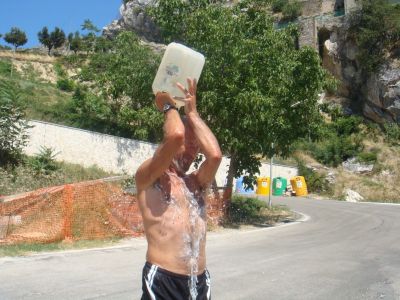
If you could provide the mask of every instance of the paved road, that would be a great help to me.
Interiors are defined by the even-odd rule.
[[[239,231],[210,234],[208,238],[208,264],[212,275],[213,299],[261,299],[400,299],[400,205],[387,205],[363,204],[295,198],[273,198],[274,203],[281,202],[300,212],[309,215],[309,219],[293,224],[272,228],[265,228],[249,231]],[[0,299],[140,299],[141,273],[145,252],[145,239],[135,239],[118,248],[45,254],[22,258],[0,258]]]

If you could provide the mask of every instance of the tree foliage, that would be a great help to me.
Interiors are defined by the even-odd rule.
[[[77,31],[73,34],[74,33],[70,33],[68,37],[70,48],[75,54],[80,50],[82,49],[82,39],[79,32]]]
[[[11,44],[15,47],[15,51],[19,46],[22,46],[27,43],[28,40],[26,36],[25,32],[20,29],[16,27],[12,27],[10,31],[11,32],[6,33],[4,37],[4,39],[7,43]]]
[[[292,25],[284,30],[275,31],[271,18],[250,1],[243,1],[233,7],[211,4],[200,6],[189,15],[179,15],[180,22],[176,22],[177,15],[170,16],[170,11],[183,12],[186,4],[180,1],[175,1],[176,9],[171,8],[165,12],[158,9],[155,19],[159,25],[167,28],[170,37],[179,34],[184,43],[204,54],[206,58],[206,63],[199,85],[199,110],[215,134],[224,152],[230,156],[231,160],[228,177],[228,186],[232,185],[233,177],[239,177],[243,171],[253,175],[259,171],[259,156],[270,156],[275,152],[284,156],[289,153],[291,144],[297,139],[306,135],[320,117],[317,104],[318,95],[325,83],[326,74],[321,67],[318,55],[313,49],[307,48],[296,49],[295,41],[299,32]],[[157,6],[171,5],[171,1],[159,0]],[[276,148],[270,147],[273,142]]]
[[[142,139],[154,142],[159,140],[162,134],[162,116],[154,107],[151,85],[161,59],[148,48],[140,44],[139,40],[133,33],[123,32],[113,41],[111,52],[99,52],[91,55],[89,64],[82,70],[81,80],[90,83],[95,83],[96,95],[81,88],[75,92],[74,100],[77,114],[81,116],[80,120],[84,122],[93,122],[92,125],[99,124],[106,132],[117,134],[128,137]]]
[[[8,165],[9,164],[14,165],[20,161],[22,148],[27,144],[28,134],[27,136],[26,131],[29,127],[24,117],[25,117],[24,111],[20,104],[20,97],[18,91],[11,85],[4,82],[0,82],[0,166]]]
[[[52,45],[50,41],[50,36],[47,26],[43,27],[41,31],[38,32],[38,39],[41,44],[48,48],[48,52],[50,55],[50,51],[52,47]]]
[[[170,1],[162,0],[155,1],[154,6],[149,6],[147,13],[151,16],[153,16],[160,28],[164,41],[168,43],[174,41],[183,41],[184,35],[186,28],[187,22],[185,22],[185,18],[199,9],[202,9],[213,3],[224,2],[217,0],[190,0],[186,1],[178,0],[168,0]]]
[[[328,114],[331,120],[330,122],[321,122],[313,136],[311,137],[312,141],[308,140],[309,141],[304,140],[298,144],[298,148],[306,151],[318,161],[324,165],[336,167],[349,158],[358,156],[363,149],[362,138],[360,134],[361,125],[363,121],[362,117],[354,116],[345,116],[340,108],[336,107],[328,107],[322,106],[321,110]]]
[[[87,18],[81,26],[81,29],[86,31],[88,32],[87,34],[82,36],[81,43],[82,50],[88,51],[87,52],[87,53],[95,51],[97,42],[97,38],[96,34],[100,31],[92,22],[92,21],[88,19]]]
[[[47,47],[49,56],[53,48],[58,48],[62,46],[66,40],[66,37],[64,31],[57,27],[55,27],[54,31],[50,33],[49,32],[47,27],[46,26],[42,28],[42,29],[38,34],[38,38],[40,43]]]
[[[392,54],[397,57],[400,57],[400,53],[398,49],[400,48],[400,4],[392,5],[386,0],[362,0],[361,5],[361,9],[353,12],[350,17],[351,31],[356,41],[359,48],[359,52],[358,57],[360,61],[360,65],[367,74],[378,70],[381,65],[385,62],[387,57]]]

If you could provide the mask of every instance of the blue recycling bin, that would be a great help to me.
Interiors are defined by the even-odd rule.
[[[241,177],[236,180],[236,184],[235,193],[246,194],[254,194],[255,192],[253,188],[251,188],[245,189],[243,181],[243,177]]]

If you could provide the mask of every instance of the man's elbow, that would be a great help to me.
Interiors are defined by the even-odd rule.
[[[175,129],[177,130],[175,130],[167,135],[166,138],[168,140],[175,143],[177,145],[182,145],[184,144],[185,134],[183,130]]]
[[[212,161],[214,164],[218,164],[219,165],[222,160],[222,152],[218,149],[217,149],[211,153],[209,158],[208,159]]]

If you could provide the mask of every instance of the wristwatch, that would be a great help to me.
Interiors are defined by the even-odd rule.
[[[163,112],[164,114],[171,109],[174,109],[178,111],[178,109],[174,106],[168,103],[165,103],[163,107]]]

